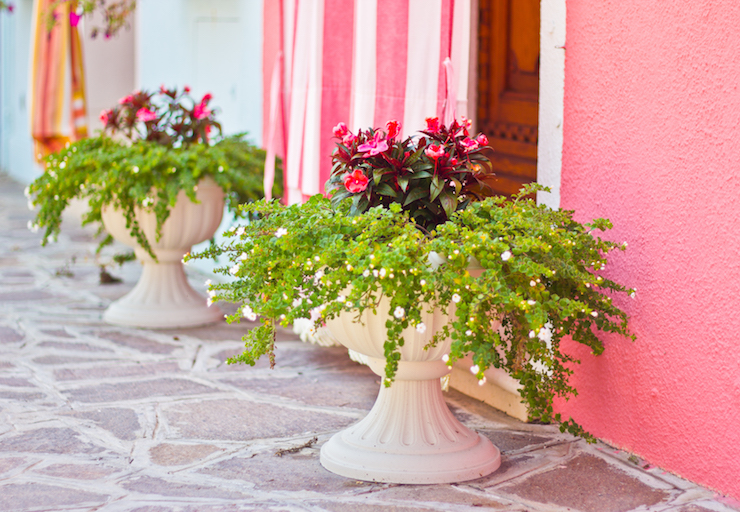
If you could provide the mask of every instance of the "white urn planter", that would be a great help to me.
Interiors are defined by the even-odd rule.
[[[339,475],[360,480],[410,484],[452,483],[480,478],[494,472],[501,464],[500,452],[487,438],[467,428],[455,418],[445,403],[439,379],[451,371],[441,358],[449,352],[450,341],[440,342],[437,346],[424,350],[436,331],[448,322],[448,315],[436,309],[433,313],[424,312],[421,319],[428,329],[422,334],[411,326],[404,331],[404,344],[395,380],[390,387],[381,386],[376,403],[364,419],[333,436],[321,449],[320,461],[325,468]],[[375,314],[366,310],[358,322],[355,314],[345,313],[327,323],[327,327],[336,339],[348,348],[365,356],[371,369],[384,378],[386,365],[383,346],[386,339],[386,322],[389,318],[390,300],[383,296]]]
[[[103,208],[102,217],[106,230],[118,241],[133,248],[143,268],[139,281],[130,292],[110,305],[103,317],[106,322],[117,325],[152,328],[169,328],[197,326],[217,321],[223,318],[223,313],[215,306],[208,307],[206,300],[188,284],[181,259],[196,244],[211,238],[221,222],[224,206],[224,192],[212,179],[206,178],[199,183],[196,193],[197,203],[192,202],[182,190],[178,196],[177,202],[163,226],[160,239],[156,240],[156,219],[154,213],[136,210],[136,219],[157,257],[156,261],[143,249],[129,233],[124,215],[120,211],[110,207]]]

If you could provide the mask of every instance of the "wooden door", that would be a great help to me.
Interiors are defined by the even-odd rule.
[[[487,135],[494,151],[491,157],[495,175],[489,183],[498,194],[510,195],[516,193],[523,184],[536,181],[538,122],[539,50],[540,0],[479,0],[477,129]]]

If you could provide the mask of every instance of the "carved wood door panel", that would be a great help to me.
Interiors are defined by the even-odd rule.
[[[495,176],[489,183],[497,193],[509,195],[516,193],[523,184],[536,181],[538,121],[539,51],[540,0],[479,0],[478,48],[478,84],[477,129],[487,135],[494,150],[492,160]]]

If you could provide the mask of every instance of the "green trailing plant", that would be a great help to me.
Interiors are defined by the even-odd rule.
[[[98,223],[100,233],[104,232],[101,220],[101,209],[105,206],[114,206],[123,212],[132,236],[154,257],[149,243],[137,222],[135,214],[138,209],[155,212],[157,223],[157,238],[181,190],[194,202],[198,183],[209,176],[226,192],[226,206],[238,215],[238,205],[263,197],[262,181],[265,153],[246,140],[244,134],[223,138],[217,135],[209,139],[212,130],[221,131],[213,112],[208,108],[209,94],[198,103],[191,98],[186,90],[182,93],[162,87],[158,96],[145,92],[137,92],[122,99],[117,107],[101,114],[105,121],[105,131],[99,136],[78,141],[45,158],[45,172],[28,187],[29,206],[38,210],[35,220],[28,225],[33,231],[44,229],[42,245],[54,240],[60,231],[63,212],[74,198],[85,200],[89,207],[83,218],[83,225]],[[281,169],[278,164],[273,194],[277,197],[282,195]],[[101,243],[98,250],[113,240],[107,235]]]
[[[437,308],[452,312],[450,323],[434,334],[434,343],[451,338],[451,349],[445,360],[450,365],[470,352],[474,361],[471,370],[481,381],[487,368],[503,368],[521,384],[521,393],[533,419],[561,421],[561,430],[589,437],[572,419],[563,420],[553,409],[553,398],[577,394],[568,379],[578,361],[560,348],[565,337],[587,346],[595,355],[604,352],[603,333],[613,333],[631,338],[627,316],[613,301],[614,295],[634,292],[602,275],[609,253],[626,247],[597,236],[612,227],[609,221],[601,218],[585,225],[574,220],[572,211],[556,210],[535,203],[528,195],[545,188],[530,184],[512,198],[492,197],[473,202],[468,194],[457,196],[457,209],[451,213],[434,211],[444,218],[438,224],[426,222],[432,217],[419,213],[404,200],[370,205],[361,212],[351,194],[339,201],[316,195],[303,204],[286,207],[275,202],[258,201],[241,207],[254,220],[229,233],[226,241],[190,258],[225,256],[230,264],[216,271],[236,278],[231,282],[210,285],[211,300],[226,300],[241,305],[228,321],[260,318],[260,324],[245,335],[246,351],[228,361],[252,364],[266,354],[274,364],[275,328],[302,319],[311,319],[316,327],[340,314],[360,315],[367,310],[377,313],[382,295],[390,299],[385,345],[386,385],[392,384],[404,342],[402,331],[411,326],[422,332],[430,328],[422,323],[422,311]],[[374,168],[364,167],[366,181],[377,186],[385,178],[374,176]],[[366,187],[354,194],[364,194]]]

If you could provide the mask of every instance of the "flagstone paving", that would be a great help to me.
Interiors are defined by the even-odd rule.
[[[380,378],[348,358],[344,349],[304,345],[289,331],[280,332],[275,371],[262,361],[254,367],[225,365],[224,358],[241,351],[240,337],[253,323],[221,324],[189,329],[145,330],[106,325],[100,318],[107,305],[132,287],[140,273],[136,263],[109,271],[125,280],[118,284],[99,285],[97,265],[110,256],[95,259],[92,234],[68,221],[58,243],[40,248],[40,234],[27,231],[26,224],[31,218],[21,186],[0,175],[0,511],[210,512],[231,511],[471,511],[475,510],[616,512],[620,511],[725,512],[740,510],[738,502],[675,476],[603,443],[592,445],[559,433],[555,426],[523,424],[455,391],[445,396],[458,419],[490,438],[504,453],[501,469],[482,479],[451,485],[396,485],[354,481],[327,472],[319,463],[319,450],[332,434],[363,417],[373,403]],[[191,284],[202,292],[204,276],[188,267]]]

